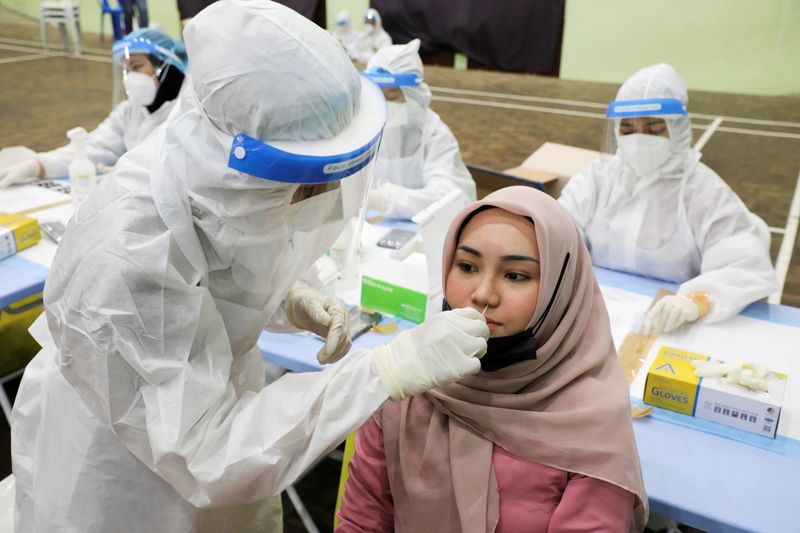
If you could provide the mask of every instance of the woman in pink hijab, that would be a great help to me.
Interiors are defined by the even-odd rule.
[[[570,215],[554,199],[530,187],[510,187],[496,192],[464,209],[452,223],[445,242],[443,271],[446,305],[483,310],[492,335],[478,374],[418,396],[386,403],[358,432],[341,509],[339,531],[456,532],[625,532],[643,530],[647,516],[647,503],[630,417],[628,389],[612,342],[607,311],[591,268],[590,256]]]

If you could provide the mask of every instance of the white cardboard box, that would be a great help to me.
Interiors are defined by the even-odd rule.
[[[547,192],[556,198],[568,180],[600,156],[600,152],[556,143],[545,142],[520,165],[502,172],[526,180],[542,184]]]
[[[443,294],[441,280],[442,251],[447,230],[452,219],[470,202],[463,192],[454,190],[412,218],[421,228],[421,234],[401,248],[384,256],[372,259],[362,266],[361,301],[362,307],[381,311],[419,323],[432,314],[441,310]]]

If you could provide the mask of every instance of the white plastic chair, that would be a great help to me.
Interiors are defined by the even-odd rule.
[[[68,50],[67,33],[68,31],[74,44],[74,55],[80,55],[83,41],[79,23],[80,5],[77,0],[63,0],[61,1],[48,1],[40,3],[40,21],[41,37],[46,51],[49,52],[49,44],[47,40],[47,23],[58,23],[65,52]]]

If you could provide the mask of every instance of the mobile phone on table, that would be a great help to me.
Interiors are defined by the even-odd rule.
[[[354,340],[362,334],[368,331],[382,320],[382,314],[375,312],[368,312],[363,310],[358,306],[354,306],[348,309],[349,317],[349,328],[351,340]]]
[[[399,249],[417,235],[412,231],[397,229],[393,229],[382,237],[377,243],[378,246],[391,249]]]
[[[66,227],[63,223],[58,221],[52,222],[44,222],[40,223],[40,227],[43,232],[52,240],[56,243],[59,243],[65,231]]]

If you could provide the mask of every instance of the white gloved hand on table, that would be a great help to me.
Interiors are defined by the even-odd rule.
[[[457,381],[468,375],[477,373],[481,369],[479,358],[486,353],[489,330],[481,313],[470,307],[437,313],[415,328],[401,333],[389,343],[374,350],[375,361],[381,380],[393,399],[399,400],[431,389],[441,385]]]
[[[34,157],[26,157],[26,158],[4,168],[0,168],[0,188],[8,187],[12,185],[28,183],[35,181],[39,178],[41,167],[38,159]]]
[[[352,345],[349,333],[349,323],[348,312],[345,304],[340,298],[327,296],[308,286],[300,286],[290,290],[285,299],[285,308],[287,317],[292,324],[301,329],[312,332],[325,339],[325,344],[316,356],[321,365],[336,362],[348,352]]]
[[[644,326],[645,331],[650,334],[657,334],[670,332],[686,322],[691,322],[697,320],[700,316],[700,311],[695,303],[687,297],[676,295],[667,295],[658,300],[647,313]]]

